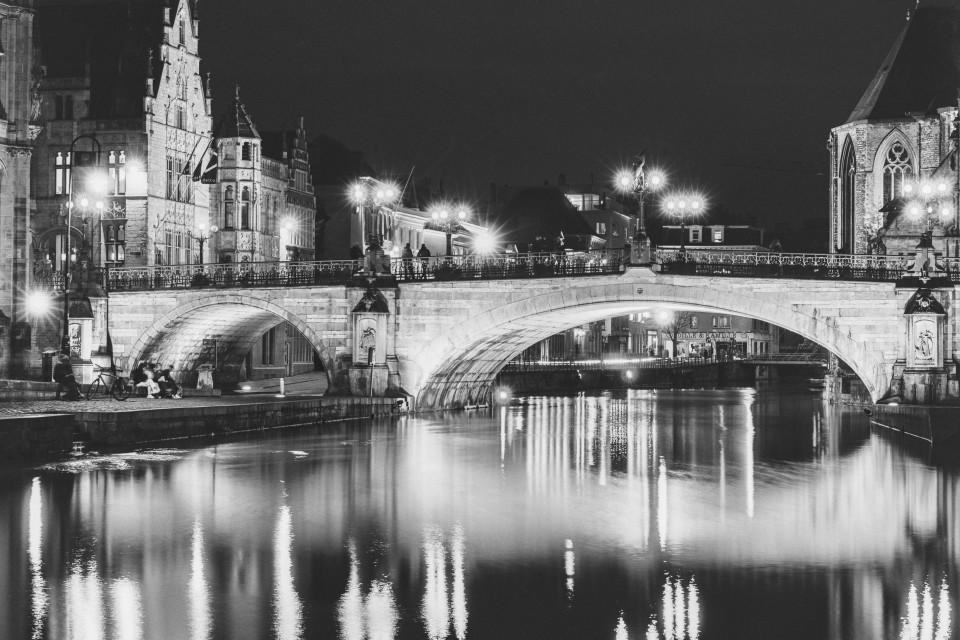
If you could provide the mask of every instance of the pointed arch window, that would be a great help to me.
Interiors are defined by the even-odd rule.
[[[248,161],[252,159],[251,154],[251,143],[243,143],[241,149],[241,160]]]
[[[841,223],[838,241],[841,249],[850,252],[854,252],[855,209],[856,161],[853,146],[848,139],[842,152],[840,164],[840,217]]]
[[[901,142],[897,141],[888,149],[884,160],[883,177],[883,201],[884,205],[892,200],[902,196],[904,182],[912,176],[912,166],[909,152]]]

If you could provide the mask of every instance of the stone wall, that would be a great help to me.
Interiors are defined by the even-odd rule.
[[[59,455],[71,451],[74,438],[74,417],[68,414],[57,414],[55,415],[44,415],[11,417],[0,420],[0,458],[12,458]]]

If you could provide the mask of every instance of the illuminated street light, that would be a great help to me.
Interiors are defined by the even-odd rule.
[[[49,293],[42,291],[32,291],[25,297],[25,307],[28,314],[33,317],[42,317],[47,315],[53,308],[53,301]]]
[[[696,193],[681,193],[668,196],[663,201],[663,209],[666,214],[671,217],[679,220],[681,227],[680,250],[682,253],[685,249],[686,223],[688,218],[696,217],[703,214],[706,208],[705,198],[701,195]]]
[[[213,234],[217,233],[220,229],[215,225],[211,225],[208,234],[206,224],[202,222],[197,224],[198,233],[194,236],[199,245],[199,254],[198,258],[200,266],[204,264],[204,244],[211,238]]]
[[[400,198],[402,194],[400,189],[394,184],[382,182],[371,177],[361,177],[357,182],[350,186],[349,192],[351,200],[356,207],[359,218],[359,231],[362,245],[368,244],[367,229],[367,210],[370,209],[371,216],[379,213],[382,208],[393,206]],[[382,239],[377,240],[382,244]]]
[[[490,232],[486,231],[483,231],[474,238],[474,252],[480,254],[489,254],[495,252],[498,244],[498,240],[496,236]]]
[[[956,211],[954,204],[956,194],[950,182],[942,179],[922,179],[904,182],[902,189],[903,197],[906,201],[903,210],[910,219],[922,225],[921,239],[916,248],[917,254],[913,270],[918,271],[926,269],[930,271],[942,271],[941,266],[937,264],[932,238],[934,228],[941,227],[946,233]]]
[[[443,231],[446,235],[446,256],[453,256],[452,243],[452,234],[459,230],[460,226],[470,217],[471,213],[469,207],[461,203],[456,205],[452,205],[445,202],[440,202],[430,208],[430,213],[432,224],[438,229]]]
[[[633,195],[637,200],[639,207],[639,216],[638,225],[634,238],[635,254],[639,263],[645,264],[650,262],[650,247],[645,225],[645,202],[647,194],[663,188],[666,184],[666,177],[664,173],[658,170],[645,171],[645,160],[642,155],[634,164],[632,169],[624,169],[618,172],[614,180],[614,186],[620,192]]]

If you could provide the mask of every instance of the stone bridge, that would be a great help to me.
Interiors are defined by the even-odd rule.
[[[699,309],[754,318],[785,328],[821,345],[844,361],[860,378],[875,401],[903,391],[903,372],[908,360],[908,321],[903,311],[916,290],[887,281],[854,281],[760,276],[698,275],[658,272],[649,267],[618,267],[615,273],[483,280],[379,280],[373,312],[382,311],[375,350],[389,387],[412,395],[417,409],[451,408],[487,402],[497,371],[531,344],[574,326],[630,313],[649,305]],[[164,289],[148,291],[111,291],[109,319],[115,350],[131,367],[143,360],[171,363],[186,378],[202,364],[216,364],[222,383],[235,379],[244,358],[264,332],[284,320],[295,326],[312,344],[322,360],[333,390],[349,393],[349,372],[365,367],[355,316],[363,313],[366,290],[363,286],[334,285]],[[939,348],[952,373],[960,353],[960,327],[953,312],[957,301],[953,288],[946,288],[933,294],[947,312]]]

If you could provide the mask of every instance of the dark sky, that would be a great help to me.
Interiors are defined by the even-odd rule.
[[[360,151],[379,170],[433,177],[464,196],[483,196],[490,181],[509,185],[555,183],[560,172],[570,181],[600,180],[648,146],[651,162],[668,168],[675,186],[696,186],[708,192],[711,203],[753,216],[771,228],[827,213],[827,178],[813,174],[826,171],[828,129],[845,121],[897,35],[914,0],[537,0],[417,0],[413,2],[377,0],[204,0],[200,4],[201,52],[213,77],[216,118],[238,82],[248,110],[262,129],[291,125],[305,115],[309,135],[325,133]]]

